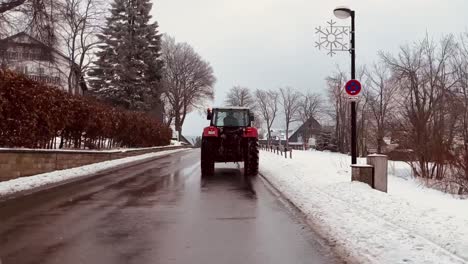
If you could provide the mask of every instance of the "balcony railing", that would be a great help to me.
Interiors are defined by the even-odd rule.
[[[7,60],[16,61],[51,61],[53,57],[49,54],[45,53],[39,53],[19,52],[14,52],[8,51],[6,52],[2,51],[4,52],[0,52],[0,57],[6,58]]]
[[[28,74],[27,77],[35,81],[43,83],[56,84],[60,84],[60,78],[58,77],[54,77],[42,75],[36,75]]]

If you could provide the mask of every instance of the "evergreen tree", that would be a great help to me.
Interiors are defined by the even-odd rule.
[[[99,98],[127,109],[148,111],[160,106],[160,87],[159,82],[161,78],[162,62],[159,58],[161,47],[161,36],[158,32],[158,22],[150,23],[151,16],[150,12],[152,5],[149,0],[114,0],[110,10],[111,14],[102,33],[98,37],[103,43],[100,47],[94,69],[89,74],[92,93]]]

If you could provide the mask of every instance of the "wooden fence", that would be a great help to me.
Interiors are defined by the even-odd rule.
[[[264,144],[260,145],[260,147],[262,150],[272,152],[277,154],[286,158],[290,157],[288,158],[292,159],[292,153],[293,148],[289,147],[290,148],[280,145],[263,145]],[[289,155],[288,154],[289,152]]]

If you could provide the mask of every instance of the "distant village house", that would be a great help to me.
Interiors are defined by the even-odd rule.
[[[322,127],[316,119],[312,118],[306,122],[297,127],[296,129],[288,131],[289,143],[290,146],[297,146],[309,148],[310,147],[314,147],[316,139],[322,130]],[[283,129],[273,129],[270,131],[271,139],[271,144],[275,145],[280,144],[284,144],[286,140],[286,131]],[[262,140],[261,143],[263,144],[267,142],[267,140]]]

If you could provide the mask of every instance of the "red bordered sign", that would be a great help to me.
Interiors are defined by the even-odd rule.
[[[345,90],[347,94],[351,96],[355,96],[359,95],[360,92],[362,87],[360,82],[357,80],[350,80],[346,83],[345,88]]]

